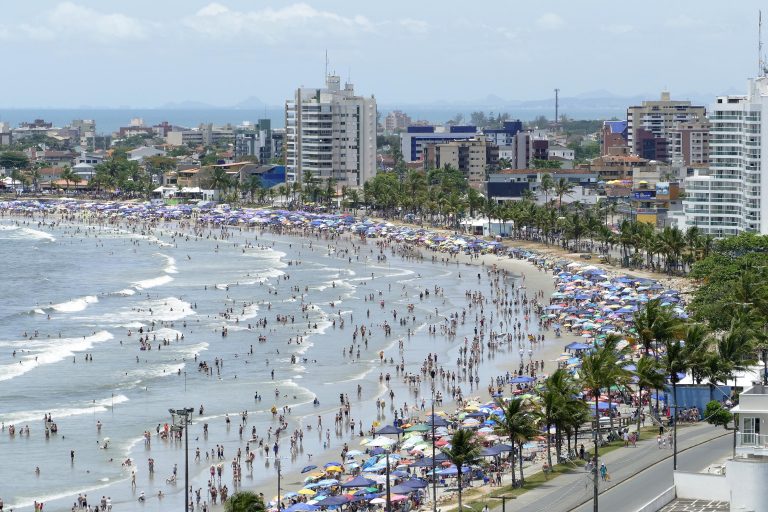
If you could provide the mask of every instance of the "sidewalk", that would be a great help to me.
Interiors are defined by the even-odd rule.
[[[592,474],[579,467],[572,473],[564,474],[520,496],[511,503],[512,510],[527,512],[555,512],[572,510],[593,497],[593,483]],[[658,449],[655,435],[646,435],[646,438],[638,442],[635,448],[620,448],[600,457],[600,461],[605,463],[611,478],[610,482],[599,482],[599,488],[601,493],[665,458],[671,458],[674,452],[670,449]],[[682,450],[730,433],[719,427],[701,423],[678,428],[678,445]],[[497,500],[490,500],[489,506],[494,505],[492,511],[501,512],[501,507]]]

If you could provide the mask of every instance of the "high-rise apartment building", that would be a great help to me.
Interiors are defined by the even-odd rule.
[[[698,226],[704,233],[720,237],[747,231],[768,234],[768,180],[762,176],[762,169],[768,170],[768,77],[764,76],[749,81],[747,96],[720,96],[710,110],[709,170],[700,170],[686,180],[686,197],[683,202],[686,226]]]
[[[348,82],[342,90],[339,76],[328,75],[326,81],[326,88],[299,88],[285,106],[285,144],[286,178],[287,182],[301,182],[305,172],[310,171],[315,177],[326,180],[332,178],[341,186],[359,187],[374,176],[376,171],[376,102],[373,96],[369,98],[355,95],[353,85]]]
[[[423,162],[425,171],[430,169],[443,168],[450,166],[462,172],[467,179],[468,185],[478,190],[483,190],[486,179],[487,169],[496,167],[498,163],[499,147],[481,137],[476,139],[460,140],[436,144],[427,144],[423,150],[424,155]]]
[[[676,123],[669,131],[669,143],[668,148],[669,158],[671,162],[678,162],[688,167],[706,167],[709,163],[709,150],[710,124],[707,119],[700,119]]]
[[[385,130],[388,132],[402,131],[412,124],[411,118],[406,114],[399,110],[391,111],[385,118],[384,125]]]
[[[271,119],[260,119],[256,124],[246,123],[235,128],[235,158],[241,158],[247,156],[254,156],[258,157],[260,163],[265,164],[269,163],[273,157]]]
[[[703,119],[706,115],[706,108],[702,106],[693,106],[690,101],[671,101],[669,92],[662,92],[660,100],[656,101],[643,101],[641,106],[632,106],[627,109],[627,141],[632,153],[646,159],[667,161],[669,157],[669,132],[677,123]]]

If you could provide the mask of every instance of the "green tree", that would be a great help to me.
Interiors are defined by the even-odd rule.
[[[562,200],[564,196],[568,196],[572,193],[574,188],[573,184],[566,179],[561,177],[556,182],[554,186],[554,191],[558,198],[558,208],[562,210]]]
[[[644,355],[636,363],[636,368],[632,373],[637,380],[636,384],[638,388],[638,398],[637,435],[639,440],[641,422],[642,404],[642,392],[644,389],[658,391],[663,389],[666,381],[663,371],[658,362],[654,358]]]
[[[615,346],[603,346],[593,352],[583,356],[581,369],[579,373],[580,382],[587,391],[587,396],[594,399],[594,426],[593,430],[594,446],[594,461],[599,462],[599,434],[600,430],[599,411],[599,399],[602,389],[608,390],[616,381],[617,375],[628,372],[620,367]],[[598,502],[598,482],[597,468],[594,469],[593,480],[594,502],[596,507]]]
[[[223,168],[219,167],[214,167],[211,173],[211,175],[207,181],[207,187],[220,192],[224,192],[232,186],[232,182],[229,176]]]
[[[553,178],[550,173],[546,173],[541,176],[541,180],[539,186],[539,190],[544,193],[544,201],[547,205],[549,201],[549,194],[553,191],[555,187],[555,183]]]
[[[463,470],[464,466],[469,466],[477,461],[480,455],[481,449],[480,444],[475,432],[471,430],[461,429],[455,431],[451,438],[450,444],[450,448],[442,448],[441,450],[446,456],[450,462],[456,466],[457,470],[458,506],[459,511],[463,510],[462,503],[462,490]]]
[[[524,476],[522,473],[522,445],[529,440],[538,434],[535,424],[536,416],[531,403],[521,398],[513,398],[505,402],[498,399],[496,401],[497,405],[502,409],[503,414],[503,418],[497,419],[496,432],[501,436],[506,436],[509,440],[511,445],[517,449],[517,457],[514,450],[512,453],[512,461],[511,465],[513,486],[516,486],[515,463],[515,457],[520,462],[520,478],[521,486],[524,482]]]
[[[726,428],[728,424],[733,420],[733,414],[724,407],[720,401],[712,400],[706,404],[706,407],[704,412],[704,416],[707,420],[707,422],[716,426],[720,425]]]
[[[64,180],[66,184],[66,189],[67,195],[69,192],[70,183],[75,181],[75,178],[78,176],[72,171],[71,166],[65,165],[60,175],[60,179]]]
[[[6,151],[1,153],[0,154],[0,168],[10,169],[8,170],[17,169],[23,169],[29,167],[29,159],[24,153],[16,151]]]
[[[224,512],[263,512],[265,509],[264,503],[259,495],[251,491],[238,491],[231,496],[224,504]]]
[[[249,195],[251,203],[254,199],[254,196],[258,191],[263,189],[261,175],[250,175],[246,183],[245,187]]]
[[[576,409],[582,408],[586,410],[585,403],[581,400],[576,398],[578,390],[572,377],[566,370],[561,368],[552,373],[544,382],[539,391],[541,411],[541,417],[544,423],[547,440],[547,461],[550,468],[552,467],[551,451],[550,447],[551,439],[549,432],[553,424],[556,430],[556,454],[559,461],[561,450],[561,431],[568,423],[570,418],[580,415]]]

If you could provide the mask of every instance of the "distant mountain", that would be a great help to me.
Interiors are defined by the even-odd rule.
[[[241,109],[253,109],[265,107],[269,106],[259,98],[255,96],[251,96],[233,105],[232,108]]]

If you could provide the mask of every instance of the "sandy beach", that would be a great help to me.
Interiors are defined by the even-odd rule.
[[[286,490],[303,479],[300,470],[305,464],[336,459],[345,443],[356,449],[363,431],[409,414],[422,414],[421,399],[429,409],[431,396],[427,383],[411,384],[411,376],[421,376],[425,358],[434,353],[445,372],[458,373],[458,383],[440,378],[437,388],[444,396],[443,410],[455,409],[454,396],[488,398],[487,388],[494,378],[516,369],[522,361],[516,345],[489,350],[480,342],[473,372],[478,382],[465,378],[466,364],[455,364],[465,339],[472,340],[485,311],[484,341],[494,328],[500,305],[488,301],[495,292],[516,290],[547,304],[553,277],[526,261],[486,254],[474,258],[461,254],[442,263],[446,255],[422,250],[423,262],[404,244],[384,245],[349,234],[334,238],[322,233],[273,234],[266,230],[235,228],[203,228],[172,221],[145,226],[139,223],[97,223],[92,216],[56,218],[57,227],[36,225],[42,219],[14,218],[54,238],[80,240],[121,229],[143,237],[141,243],[172,252],[176,273],[166,273],[149,292],[150,300],[167,303],[163,287],[174,293],[189,268],[201,295],[176,297],[185,313],[167,311],[162,329],[148,330],[154,344],[158,333],[174,346],[176,333],[181,333],[186,356],[157,376],[158,381],[127,395],[125,405],[103,406],[108,419],[96,410],[93,418],[105,424],[101,432],[83,426],[83,435],[100,442],[111,433],[110,422],[121,422],[121,431],[134,433],[124,440],[113,434],[110,440],[115,447],[122,444],[133,465],[117,469],[118,478],[92,490],[84,483],[81,492],[109,496],[120,511],[137,508],[136,496],[143,491],[148,500],[139,506],[158,510],[184,499],[179,484],[166,484],[174,463],[183,468],[181,443],[160,440],[155,428],[169,422],[168,413],[156,414],[163,406],[178,404],[195,408],[194,422],[190,429],[190,465],[192,490],[201,489],[201,501],[208,501],[209,466],[223,464],[223,480],[231,494],[238,487],[232,477],[232,460],[239,449],[242,457],[253,427],[269,454],[255,442],[247,444],[256,455],[252,465],[241,464],[240,487],[260,490],[270,499],[276,494],[276,474],[273,450],[276,429],[281,428],[279,447]],[[570,338],[543,331],[545,342],[533,346],[523,359],[545,360],[545,374]],[[271,251],[280,253],[277,267],[265,268],[252,284],[245,284],[249,273],[240,263],[223,261]],[[234,279],[215,283],[193,266],[207,253],[221,262],[207,271],[229,273]],[[122,408],[130,408],[140,394],[148,401],[147,416],[129,426],[119,416]],[[74,502],[78,493],[60,496],[42,492],[40,498],[58,509]],[[338,429],[329,429],[340,409],[339,393],[348,396],[348,411]],[[110,346],[129,341],[126,327],[105,329],[113,336]],[[194,370],[202,356],[213,368],[210,376]],[[126,365],[138,354],[131,349],[115,364]],[[274,324],[277,315],[294,315],[295,322]],[[213,461],[209,451],[224,447],[224,458]],[[112,475],[122,456],[107,464],[106,473]],[[354,331],[365,325],[368,329],[367,343]],[[483,294],[479,304],[467,299],[467,293]],[[147,315],[132,328],[151,327]],[[154,459],[155,475],[147,474],[148,458]],[[467,322],[449,324],[465,310]],[[522,308],[505,320],[522,320]],[[243,411],[248,411],[241,438],[239,432]],[[31,503],[14,501],[15,507],[23,511]],[[89,225],[95,230],[90,235],[76,229]],[[280,363],[274,378],[266,367]],[[208,344],[203,353],[195,349],[203,339]],[[534,322],[524,331],[539,335]],[[387,402],[383,410],[375,406],[377,398]],[[150,446],[143,441],[143,431],[150,432]],[[334,367],[347,376],[333,379]],[[107,302],[100,297],[101,303],[84,306],[92,310]],[[317,427],[317,415],[322,417],[324,432]],[[307,339],[302,347],[295,345],[298,337]],[[194,460],[197,447],[201,450],[200,462]],[[103,357],[97,352],[93,369]],[[166,397],[153,397],[155,388]],[[314,397],[321,398],[318,406],[311,404]],[[68,320],[70,327],[83,320]],[[136,470],[136,487],[130,483]],[[258,335],[268,339],[258,344]],[[13,442],[2,436],[0,443]],[[204,404],[202,417],[197,409]],[[273,404],[279,413],[271,414]]]

